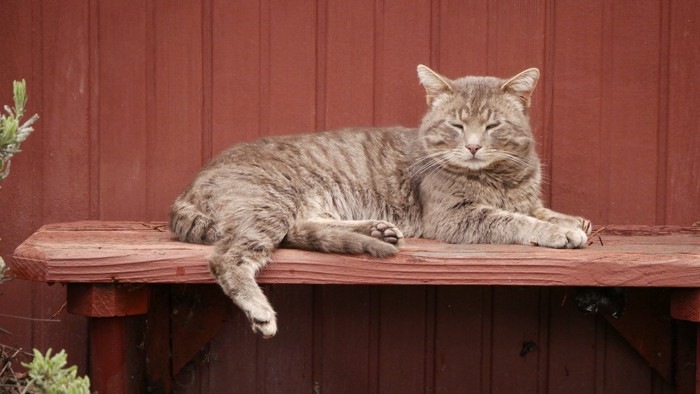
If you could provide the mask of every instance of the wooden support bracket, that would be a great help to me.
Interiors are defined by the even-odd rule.
[[[171,297],[171,333],[172,367],[174,376],[204,348],[222,328],[227,310],[232,304],[229,298],[225,296],[219,287],[215,285],[179,285],[172,288]]]
[[[615,319],[606,315],[606,319],[649,364],[655,370],[668,382],[672,383],[674,378],[673,371],[673,324],[669,316],[669,293],[660,289],[642,288],[632,288],[628,290],[627,301],[624,314],[621,318]]]

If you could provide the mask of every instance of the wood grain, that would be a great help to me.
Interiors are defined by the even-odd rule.
[[[700,287],[700,228],[678,228],[674,231],[663,230],[670,235],[635,235],[634,227],[628,227],[625,235],[603,235],[587,248],[579,250],[557,250],[517,245],[453,245],[412,238],[397,256],[383,260],[365,255],[339,255],[284,249],[275,252],[272,263],[260,273],[258,280],[262,283],[368,284],[454,284],[489,285],[591,286],[696,287]],[[189,244],[173,241],[163,223],[117,222],[79,222],[44,226],[16,249],[12,267],[17,276],[24,279],[53,282],[189,283],[213,283],[206,262],[210,246]],[[647,234],[649,230],[645,228],[640,234]]]

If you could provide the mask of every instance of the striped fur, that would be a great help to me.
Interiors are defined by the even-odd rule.
[[[265,337],[273,336],[277,330],[275,312],[254,279],[257,271],[267,263],[272,252],[280,246],[339,253],[368,253],[375,256],[389,256],[396,253],[404,237],[424,237],[452,243],[506,243],[531,244],[559,248],[575,248],[584,246],[591,224],[587,220],[558,213],[543,207],[540,198],[540,165],[528,119],[530,96],[539,76],[537,69],[529,69],[509,80],[487,77],[466,77],[452,81],[420,65],[417,72],[426,92],[429,108],[419,128],[358,128],[304,135],[271,137],[233,146],[211,161],[172,205],[170,227],[178,240],[197,243],[213,243],[215,247],[210,259],[210,269],[225,292],[247,315],[254,329]]]

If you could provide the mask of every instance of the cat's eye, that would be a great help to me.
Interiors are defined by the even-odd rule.
[[[491,130],[499,126],[500,126],[501,123],[499,122],[495,122],[493,123],[487,124],[485,128],[487,130]]]
[[[449,125],[459,130],[464,130],[464,128],[463,124],[455,122],[450,122]]]

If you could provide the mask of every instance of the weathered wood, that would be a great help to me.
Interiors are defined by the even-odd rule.
[[[579,250],[559,250],[519,245],[450,245],[427,240],[411,239],[398,255],[392,258],[380,259],[364,255],[339,255],[284,249],[276,250],[271,263],[259,274],[258,281],[264,283],[369,284],[460,284],[485,285],[595,286],[690,287],[700,287],[700,227],[667,227],[662,233],[667,235],[649,235],[648,227],[642,227],[641,235],[634,231],[635,227],[625,227],[624,235],[609,235],[604,232],[589,247]],[[116,222],[86,222],[45,225],[16,249],[12,269],[22,279],[54,282],[189,283],[214,283],[205,261],[211,246],[190,244],[173,241],[163,223]],[[622,231],[620,226],[610,232],[616,234]]]
[[[427,240],[411,239],[397,257],[386,259],[376,259],[366,256],[335,255],[294,250],[278,250],[273,257],[274,262],[261,273],[259,281],[265,283],[447,284],[487,284],[492,285],[700,287],[700,228],[690,227],[656,226],[617,226],[607,228],[588,248],[581,250],[559,250],[513,245],[449,245]],[[149,313],[146,322],[148,342],[146,371],[148,386],[157,389],[170,388],[170,377],[183,367],[218,331],[227,300],[212,303],[210,310],[203,311],[187,287],[183,288],[189,296],[171,306],[172,317],[168,318],[167,300],[160,293],[155,309],[148,311],[148,288],[128,283],[212,283],[205,259],[211,247],[175,242],[163,223],[118,222],[87,222],[45,225],[16,250],[13,268],[18,276],[28,279],[69,283],[69,308],[71,312],[94,317],[116,316]],[[626,325],[613,324],[664,377],[671,378],[670,351],[667,341],[659,347],[654,338],[671,338],[648,329],[651,323],[662,307],[647,311],[646,332],[638,330],[640,320],[625,319]],[[697,290],[678,289],[674,295],[674,317],[697,321],[694,316],[699,312]],[[115,330],[125,332],[114,320],[94,319],[93,325],[99,339]],[[190,317],[199,311],[208,322],[207,327],[190,325]],[[94,357],[99,368],[115,369],[114,365]],[[95,370],[102,378],[110,374]],[[172,336],[161,334],[170,331]]]
[[[145,314],[148,310],[150,291],[149,287],[144,285],[110,284],[72,283],[68,285],[67,294],[67,306],[68,312],[90,317],[108,317],[138,315]]]

